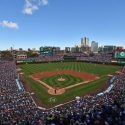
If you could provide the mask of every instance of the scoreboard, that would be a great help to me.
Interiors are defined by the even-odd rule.
[[[53,54],[53,52],[52,47],[40,47],[40,54],[43,55],[47,55],[52,56]]]
[[[52,48],[50,47],[40,47],[40,51],[43,52],[47,52],[52,51]]]
[[[120,51],[122,52],[116,51],[115,54],[115,58],[118,59],[123,59],[124,58],[125,60],[125,51]]]

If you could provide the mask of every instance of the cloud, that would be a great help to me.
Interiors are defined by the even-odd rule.
[[[32,15],[34,11],[38,10],[40,6],[46,6],[48,4],[48,0],[25,0],[25,4],[23,10],[24,15],[25,14]]]
[[[42,0],[43,5],[47,5],[48,4],[48,0]]]
[[[19,27],[17,23],[9,21],[3,20],[4,21],[0,22],[0,25],[3,27],[5,27],[14,29],[18,29]]]

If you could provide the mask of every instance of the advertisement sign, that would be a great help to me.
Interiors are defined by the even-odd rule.
[[[115,52],[115,58],[119,59],[120,58],[125,58],[125,52],[123,51],[119,52]]]

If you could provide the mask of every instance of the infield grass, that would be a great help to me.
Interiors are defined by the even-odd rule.
[[[67,74],[60,74],[62,75],[59,74],[57,75],[56,75],[48,77],[43,78],[40,80],[51,86],[54,88],[57,87],[58,88],[62,88],[72,85],[79,83],[83,81],[81,78],[75,77],[71,75]],[[57,79],[61,78],[66,79],[64,81],[60,81]]]

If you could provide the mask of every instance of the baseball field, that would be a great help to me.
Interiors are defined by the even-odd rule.
[[[115,74],[115,72],[120,70],[122,68],[119,66],[108,65],[102,64],[98,64],[79,62],[58,62],[52,63],[48,62],[50,63],[27,64],[22,64],[18,66],[21,70],[20,77],[22,80],[24,84],[25,89],[30,92],[31,92],[33,97],[35,101],[39,106],[43,106],[47,108],[55,106],[59,104],[62,104],[71,100],[75,99],[76,96],[82,96],[88,94],[94,94],[103,90],[108,86],[107,82],[110,78],[109,75]]]

